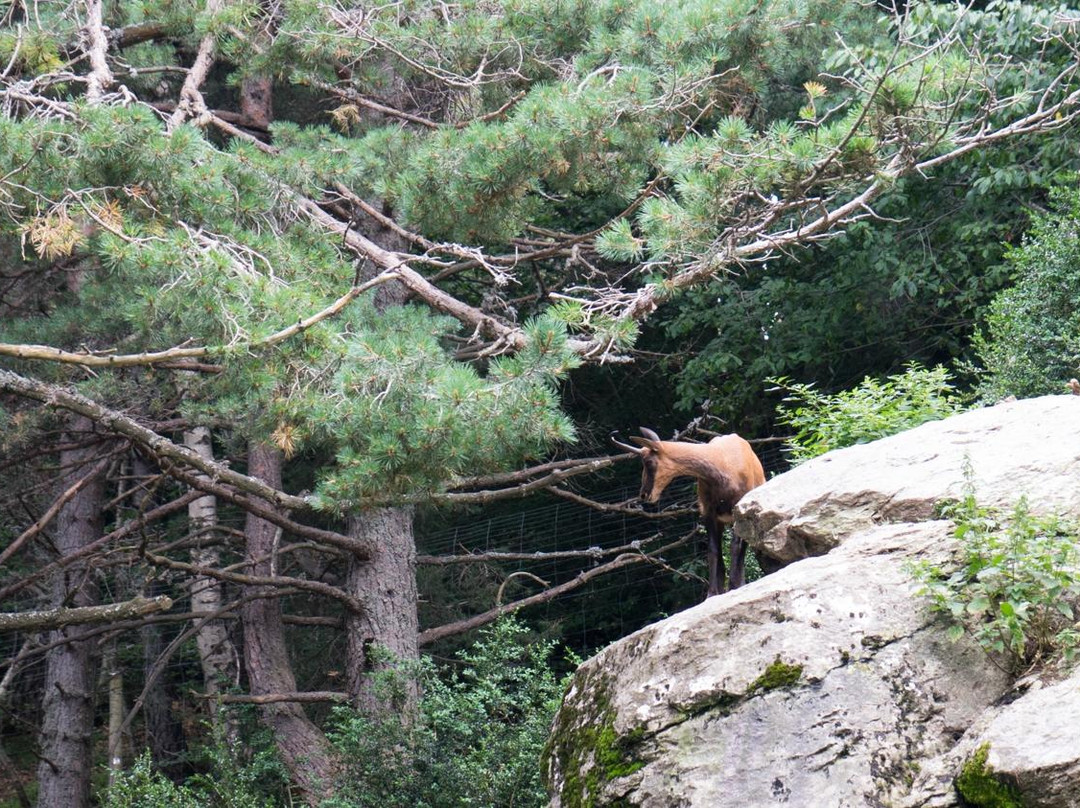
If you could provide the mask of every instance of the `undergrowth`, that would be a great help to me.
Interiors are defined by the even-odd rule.
[[[966,634],[973,636],[985,650],[1002,659],[1012,672],[1058,660],[1072,662],[1080,650],[1080,635],[1074,609],[1080,601],[1080,550],[1077,543],[1077,526],[1052,516],[1038,516],[1032,513],[1024,497],[1007,515],[977,503],[969,480],[963,498],[942,507],[942,515],[952,520],[961,551],[959,565],[947,568],[925,561],[913,565],[914,576],[922,583],[919,594],[929,599],[932,609],[950,620],[949,637],[955,640]]]

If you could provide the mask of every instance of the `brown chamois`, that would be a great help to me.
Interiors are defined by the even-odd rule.
[[[644,463],[640,499],[649,503],[656,503],[669,483],[677,477],[688,476],[696,478],[699,510],[708,535],[708,596],[719,594],[725,577],[724,561],[721,545],[724,527],[733,523],[733,507],[745,494],[765,481],[762,465],[749,443],[735,434],[719,436],[704,444],[662,440],[652,430],[642,427],[640,431],[643,437],[630,437],[637,447],[612,439],[615,444],[638,455]],[[729,588],[734,589],[743,584],[746,545],[731,529],[731,564]]]

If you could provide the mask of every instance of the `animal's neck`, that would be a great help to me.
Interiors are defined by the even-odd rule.
[[[691,451],[679,452],[677,460],[680,476],[690,476],[707,485],[727,485],[728,477],[710,461]]]

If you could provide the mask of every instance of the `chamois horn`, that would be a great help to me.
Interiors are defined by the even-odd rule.
[[[609,438],[614,445],[638,455],[643,453],[644,449],[639,447],[622,442],[617,439],[618,430],[614,430],[610,433]]]

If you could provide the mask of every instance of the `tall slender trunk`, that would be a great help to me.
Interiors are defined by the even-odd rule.
[[[118,775],[123,770],[124,756],[122,726],[125,711],[124,704],[122,671],[118,663],[115,637],[107,645],[104,651],[102,667],[108,682],[108,709],[107,762],[109,774],[108,782],[110,789],[114,786]]]
[[[147,743],[155,768],[170,777],[178,776],[182,769],[185,741],[183,729],[174,707],[175,689],[165,676],[158,676],[146,693],[141,711]],[[148,677],[166,648],[161,624],[150,623],[139,628],[139,636],[142,647],[142,664],[144,678]],[[150,584],[143,592],[148,598],[163,593],[165,588],[158,582]]]
[[[145,747],[149,749],[155,768],[170,777],[176,777],[180,772],[185,745],[184,731],[174,706],[176,698],[175,687],[165,676],[156,676],[145,692],[141,712],[145,734]],[[159,623],[148,623],[138,629],[142,653],[143,676],[147,679],[166,646],[164,638],[165,628]],[[136,494],[127,504],[130,510],[128,515],[131,519],[155,506],[153,489]],[[136,453],[130,463],[136,481],[149,480],[159,470],[141,455]],[[172,593],[170,587],[159,579],[151,579],[144,584],[141,594],[149,598]]]
[[[203,686],[206,694],[217,695],[238,681],[238,654],[224,620],[205,620],[198,624],[196,639],[203,675]],[[217,568],[220,564],[220,553],[214,533],[218,522],[216,496],[206,495],[195,500],[187,507],[191,533],[197,537],[196,545],[191,551],[191,562],[198,567]],[[191,597],[192,611],[213,613],[220,610],[224,605],[223,584],[220,580],[202,575],[195,575],[191,583]],[[213,452],[210,429],[203,427],[195,427],[184,432],[184,443],[203,458],[213,461]],[[238,729],[235,719],[214,700],[208,700],[212,720],[223,730],[227,741],[232,742],[238,737]]]
[[[351,517],[348,524],[348,534],[366,543],[371,549],[371,558],[365,562],[350,558],[347,575],[347,590],[364,605],[363,613],[346,615],[348,688],[362,710],[373,711],[393,709],[407,718],[415,712],[418,694],[416,683],[407,677],[401,681],[394,698],[378,692],[370,674],[392,668],[399,662],[409,664],[419,658],[415,547],[412,528],[413,514],[411,507],[373,509]]]
[[[308,802],[316,804],[327,795],[333,771],[329,747],[324,735],[307,717],[301,705],[294,703],[261,704],[260,715],[263,722],[272,732],[281,759]],[[279,599],[272,597],[249,600],[241,608],[244,637],[244,657],[251,695],[296,692],[296,681],[287,652]],[[250,573],[259,576],[273,576],[272,556],[277,527],[248,513],[245,525],[246,550]],[[252,443],[248,450],[248,473],[276,487],[281,487],[281,452],[265,445]]]
[[[50,633],[49,641],[75,640],[55,646],[47,655],[40,736],[41,762],[38,769],[38,805],[42,808],[83,808],[90,805],[90,778],[92,765],[93,695],[96,678],[97,646],[93,639],[78,639],[92,629],[85,627],[68,627]],[[54,544],[60,556],[70,555],[102,535],[102,512],[105,501],[106,474],[100,473],[64,505],[57,516]],[[84,561],[77,561],[58,572],[52,580],[52,606],[88,606],[97,603],[97,591],[92,571]],[[88,464],[95,459],[100,447],[91,445],[62,451],[59,459],[64,475],[61,481],[61,491],[66,490],[88,472]],[[94,428],[90,419],[74,415],[69,422],[68,443],[81,443]]]

